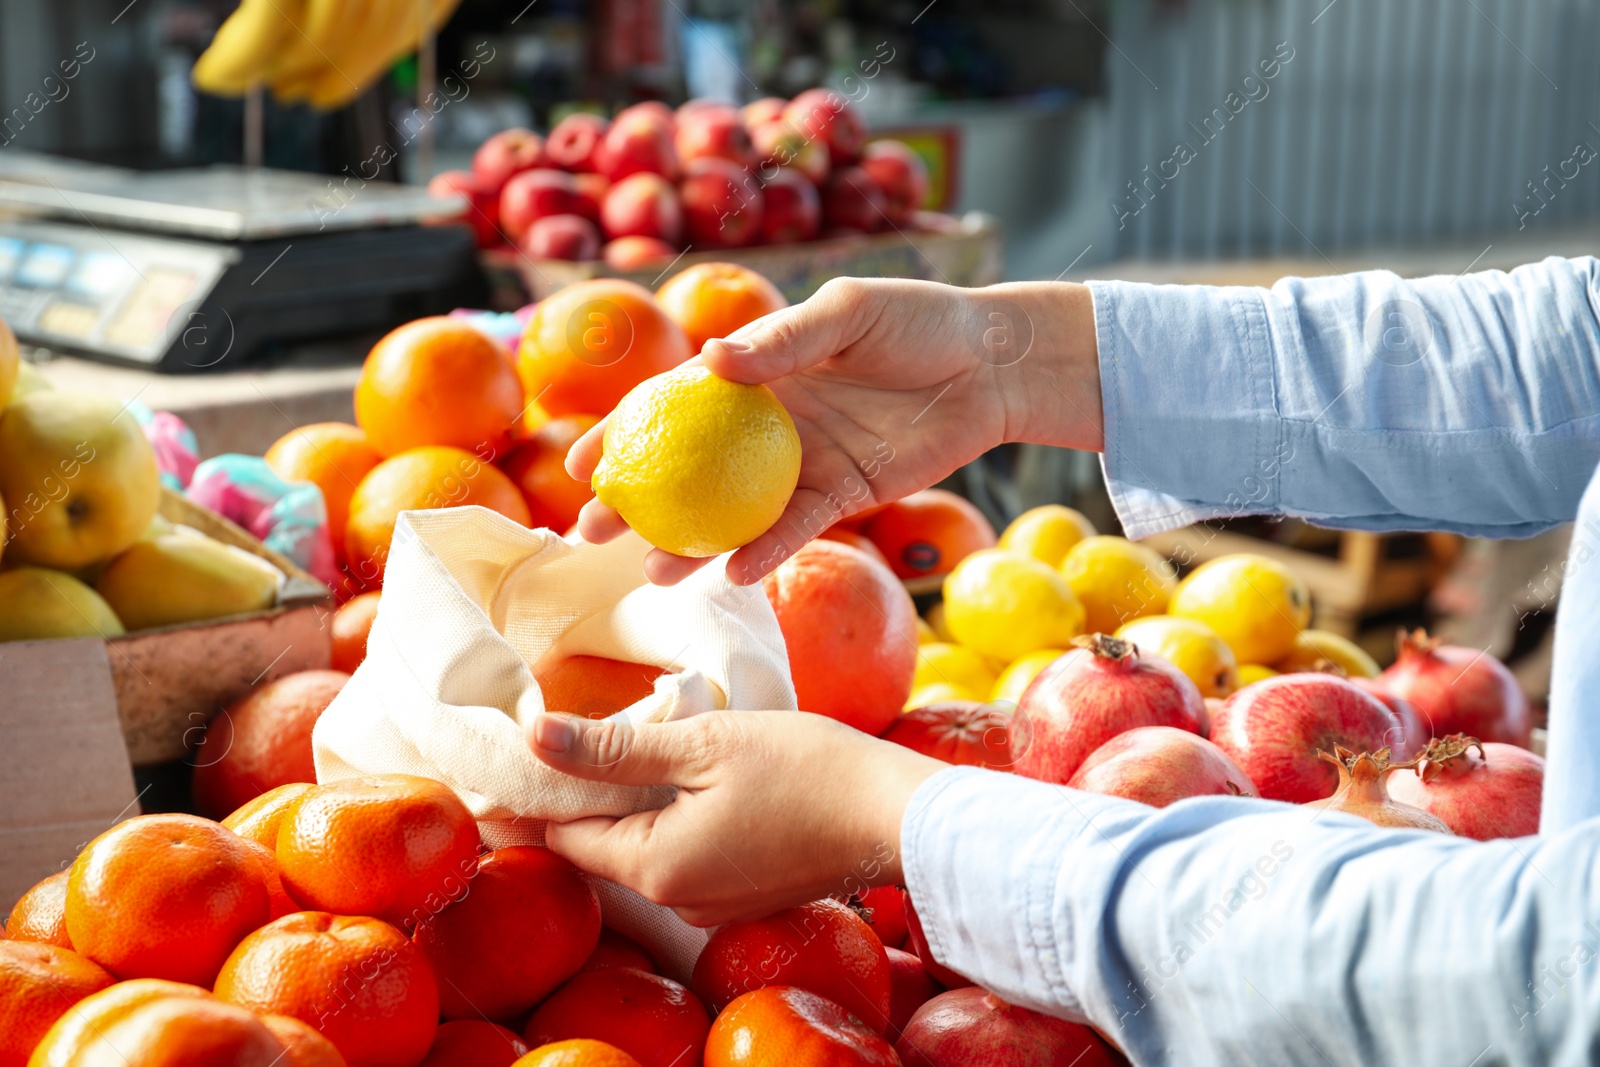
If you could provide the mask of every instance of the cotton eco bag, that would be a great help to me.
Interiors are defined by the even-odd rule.
[[[719,565],[707,566],[673,588],[652,586],[642,575],[648,544],[632,533],[605,545],[570,542],[548,530],[530,530],[488,509],[476,506],[401,513],[394,532],[381,601],[364,662],[316,725],[313,738],[318,781],[399,772],[433,778],[452,788],[474,814],[489,846],[543,843],[545,822],[594,815],[625,815],[666,805],[674,793],[670,787],[631,787],[581,780],[544,766],[528,749],[526,727],[545,704],[529,666],[546,656],[593,655],[664,667],[653,693],[613,717],[633,724],[666,721],[718,709],[794,709],[796,704],[782,633],[761,588],[733,586]],[[625,888],[595,879],[607,924],[649,946],[668,972],[685,981],[707,935]]]

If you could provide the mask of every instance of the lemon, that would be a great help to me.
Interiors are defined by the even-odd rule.
[[[1278,676],[1280,672],[1270,667],[1258,664],[1241,664],[1238,668],[1238,688],[1242,688],[1259,681]]]
[[[1204,697],[1227,697],[1239,684],[1237,661],[1231,648],[1208,626],[1195,620],[1163,615],[1134,619],[1117,630],[1115,636],[1132,642],[1142,654],[1154,654],[1169,661],[1195,683]]]
[[[1301,631],[1310,624],[1311,607],[1309,591],[1301,579],[1281,563],[1260,555],[1244,553],[1220,557],[1205,563],[1180,582],[1169,603],[1168,613],[1205,622],[1232,648],[1238,662],[1274,664],[1290,654]]]
[[[1309,629],[1300,633],[1290,654],[1274,665],[1281,674],[1322,669],[1329,663],[1347,677],[1376,678],[1381,671],[1375,661],[1367,652],[1345,637],[1328,631]]]
[[[1165,613],[1170,597],[1178,582],[1175,568],[1162,556],[1147,546],[1116,536],[1092,536],[1072,545],[1059,569],[1086,610],[1086,630],[1113,634],[1120,625],[1137,618]]]
[[[925,619],[917,617],[918,645],[927,645],[941,641],[940,636]]]
[[[989,695],[989,701],[1007,701],[1014,705],[1019,702],[1022,694],[1038,674],[1066,652],[1062,649],[1048,648],[1028,653],[1008,665],[996,681]]]
[[[942,682],[938,682],[913,689],[902,710],[909,711],[937,703],[944,703],[956,701],[971,701],[976,699],[967,691],[957,686]]]
[[[599,501],[617,510],[626,522],[650,543],[678,556],[712,557],[745,545],[770,528],[779,519],[798,482],[802,445],[789,413],[766,386],[734,383],[718,377],[703,367],[683,366],[647,380],[625,395],[610,416],[604,435],[604,454],[591,479]]]
[[[982,700],[986,698],[996,679],[997,673],[983,657],[972,650],[956,644],[937,642],[918,647],[913,682],[913,690],[937,683],[952,685],[968,694],[967,699]]]
[[[1082,513],[1062,505],[1051,504],[1033,508],[1019,515],[1000,536],[997,546],[1029,555],[1053,567],[1059,566],[1069,550],[1079,542],[1096,534],[1095,528]]]
[[[946,622],[952,634],[961,645],[1007,663],[1038,649],[1063,647],[1084,630],[1085,612],[1064,577],[1043,562],[1007,549],[983,549],[966,556],[947,576],[942,587]]]
[[[930,607],[926,616],[926,622],[933,631],[936,640],[951,643],[956,643],[946,623],[945,606],[942,601]]]

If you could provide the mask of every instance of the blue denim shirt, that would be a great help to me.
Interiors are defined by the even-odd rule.
[[[1105,472],[1120,519],[1134,538],[1211,517],[1275,513],[1368,530],[1448,530],[1480,536],[1525,536],[1577,518],[1558,615],[1541,835],[1492,843],[1375,828],[1362,820],[1261,800],[1194,798],[1161,810],[995,772],[956,767],[933,776],[914,796],[901,829],[905,874],[936,957],[1016,1003],[1092,1021],[1141,1064],[1396,1065],[1439,1067],[1600,1062],[1600,550],[1600,546],[1600,261],[1550,259],[1515,270],[1407,281],[1385,271],[1279,283],[1271,289],[1093,284],[1105,427]]]

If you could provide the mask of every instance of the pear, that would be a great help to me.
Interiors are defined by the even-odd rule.
[[[112,637],[124,634],[124,626],[108,603],[93,589],[68,574],[48,569],[24,566],[0,573],[0,642],[6,641],[95,636]]]
[[[273,565],[244,551],[208,538],[174,532],[140,540],[116,557],[97,579],[96,588],[131,631],[182,624],[265,610],[274,605],[283,576]]]

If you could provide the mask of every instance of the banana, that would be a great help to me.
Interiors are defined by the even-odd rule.
[[[324,110],[331,110],[348,105],[400,58],[414,50],[421,40],[418,0],[377,0],[385,9],[384,31],[374,35],[371,48],[363,52],[359,62],[353,63],[340,72],[327,71],[311,87],[307,97],[312,105]],[[461,0],[428,0],[427,22],[430,32],[437,31],[455,10]]]
[[[338,67],[359,49],[362,31],[374,6],[373,0],[307,0],[305,17],[295,38],[279,62],[274,64],[269,80],[280,99],[286,95],[286,90],[331,67]]]
[[[217,95],[240,96],[263,80],[274,59],[287,44],[305,10],[306,0],[245,0],[219,28],[211,44],[195,63],[191,77],[197,89]]]

